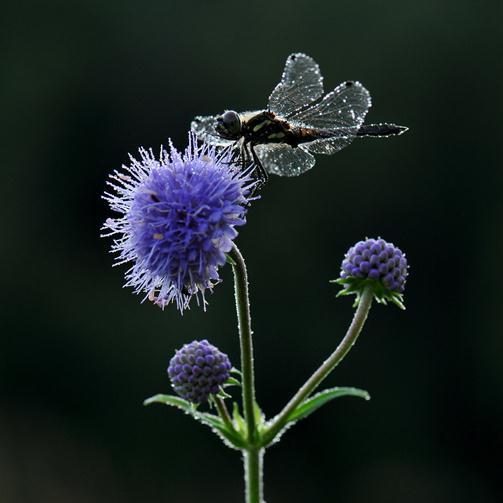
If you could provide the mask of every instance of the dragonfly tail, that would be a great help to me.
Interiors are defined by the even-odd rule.
[[[387,124],[365,124],[360,127],[357,133],[357,136],[385,137],[399,135],[404,133],[409,129],[406,127],[393,124]]]

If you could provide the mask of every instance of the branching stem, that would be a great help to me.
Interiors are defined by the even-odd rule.
[[[344,338],[335,350],[329,357],[311,376],[297,392],[278,415],[272,421],[268,429],[263,436],[263,445],[267,446],[282,429],[287,424],[290,414],[307,398],[344,358],[356,341],[363,327],[371,307],[373,299],[373,291],[371,287],[366,287],[361,296],[351,324]]]

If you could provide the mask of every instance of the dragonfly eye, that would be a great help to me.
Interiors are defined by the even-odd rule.
[[[238,113],[234,111],[227,111],[217,119],[216,131],[222,136],[226,138],[233,139],[238,139],[241,134],[241,121],[240,117]]]

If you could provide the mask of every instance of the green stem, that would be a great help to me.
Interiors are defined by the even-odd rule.
[[[246,503],[263,503],[263,489],[262,484],[263,460],[264,450],[257,448],[250,448],[243,451],[246,486]]]
[[[234,244],[230,254],[234,263],[232,265],[234,276],[235,294],[236,306],[240,339],[241,363],[242,381],[242,392],[244,416],[247,427],[248,442],[254,443],[256,426],[255,427],[254,406],[255,394],[254,383],[253,354],[251,320],[249,304],[247,271],[244,260],[238,248]]]
[[[227,408],[223,399],[217,395],[213,395],[213,399],[216,405],[219,415],[229,429],[234,432],[235,430],[233,423]]]
[[[344,358],[356,341],[363,327],[371,307],[373,299],[373,291],[371,287],[366,287],[361,296],[351,324],[344,338],[335,350],[330,356],[311,376],[297,392],[280,413],[276,416],[263,436],[263,445],[267,446],[287,423],[289,416],[320,384]]]
[[[249,301],[247,272],[244,260],[238,248],[234,244],[230,254],[234,276],[235,296],[240,340],[242,383],[242,394],[244,417],[247,429],[247,446],[243,451],[245,478],[245,487],[246,503],[262,503],[262,479],[263,473],[262,469],[263,449],[257,448],[256,429],[256,420],[254,412],[255,395],[254,380],[252,335]]]

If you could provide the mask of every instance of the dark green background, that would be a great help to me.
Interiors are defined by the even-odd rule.
[[[336,401],[293,429],[265,456],[267,502],[416,503],[494,503],[502,500],[503,336],[501,318],[502,205],[501,200],[501,2],[454,0],[400,1],[218,2],[123,1],[33,2],[1,7],[2,272],[0,358],[0,502],[5,503],[170,502],[242,502],[242,478],[239,454],[224,447],[208,430],[177,411],[158,406],[142,408],[144,397],[171,390],[164,370],[175,349],[195,338],[207,338],[239,362],[230,269],[226,267],[206,313],[196,307],[181,317],[172,306],[163,312],[122,288],[124,268],[111,269],[110,242],[99,239],[99,226],[110,213],[100,198],[107,175],[141,146],[157,148],[170,137],[183,149],[192,116],[264,107],[289,53],[302,50],[319,61],[327,90],[347,79],[361,80],[371,92],[374,104],[367,121],[391,121],[411,127],[400,139],[358,141],[333,157],[319,157],[313,171],[294,179],[272,178],[237,239],[249,267],[255,336],[258,400],[270,417],[339,342],[352,315],[350,299],[334,300],[333,279],[346,249],[361,238],[380,235],[404,249],[411,266],[406,295],[407,312],[376,305],[354,350],[326,384],[362,386],[372,394],[371,402],[348,398]]]

